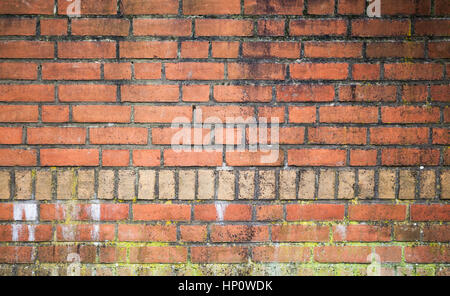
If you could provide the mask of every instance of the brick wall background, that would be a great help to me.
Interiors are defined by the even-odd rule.
[[[372,256],[379,256],[383,275],[450,275],[450,194],[449,113],[450,4],[448,0],[381,0],[381,17],[367,17],[365,0],[80,0],[80,16],[67,15],[75,1],[55,0],[9,0],[0,2],[0,275],[67,275],[71,253],[80,255],[82,275],[262,274],[275,275],[365,275]],[[259,151],[196,151],[176,153],[170,143],[177,130],[171,128],[172,119],[182,116],[191,121],[209,117],[276,118],[280,121],[279,156],[272,164],[262,163],[260,157],[267,153]],[[250,136],[251,126],[235,126],[231,131],[239,143],[256,144]],[[210,129],[202,128],[209,143],[228,143],[221,135],[208,138]]]

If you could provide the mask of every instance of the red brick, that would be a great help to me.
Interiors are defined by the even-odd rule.
[[[134,19],[133,24],[133,32],[135,36],[191,36],[192,27],[191,29],[192,24],[191,20],[187,19]]]
[[[250,221],[252,218],[252,208],[250,205],[240,204],[228,204],[225,208],[223,212],[223,221]],[[219,219],[216,206],[213,204],[204,204],[200,205],[194,205],[194,216],[196,221],[218,221]]]
[[[289,221],[336,221],[344,219],[345,211],[345,205],[325,204],[306,204],[302,205],[298,204],[290,204],[286,206],[286,220]]]
[[[378,109],[375,107],[346,106],[345,106],[324,106],[319,109],[320,122],[333,123],[378,123]]]
[[[41,166],[99,166],[99,154],[97,149],[40,149],[40,160]]]
[[[440,155],[439,150],[433,149],[427,149],[405,148],[401,149],[393,148],[388,149],[383,149],[381,156],[382,165],[401,166],[431,165],[434,166],[439,164],[439,159]]]
[[[227,120],[227,118],[230,118],[234,121],[228,123],[241,123],[245,121],[254,116],[254,111],[252,107],[244,106],[234,106],[231,105],[227,106],[203,106],[196,111],[201,111],[202,117],[195,120],[198,122],[213,117],[218,117],[224,124]]]
[[[38,107],[29,105],[0,105],[0,122],[37,122],[38,118]]]
[[[195,19],[195,32],[196,36],[253,36],[253,22],[249,20],[225,19]]]
[[[266,1],[268,0],[244,0],[244,14],[263,15],[267,14],[286,15],[303,15],[303,0],[294,0],[290,1],[276,0]]]
[[[391,57],[416,58],[424,58],[424,43],[416,42],[372,42],[367,44],[366,51],[366,56],[370,58],[387,58]]]
[[[288,151],[288,165],[297,166],[344,166],[346,162],[346,150],[322,149],[292,149]]]
[[[285,263],[300,262],[307,262],[310,260],[310,256],[311,252],[309,247],[295,246],[286,246],[283,245],[279,246],[257,246],[252,249],[252,257],[253,261],[258,262],[281,262]]]
[[[160,162],[161,154],[159,150],[133,150],[133,165],[136,166],[159,166]]]
[[[160,79],[161,77],[161,63],[135,63],[134,66],[135,75],[136,79]]]
[[[210,238],[212,242],[263,242],[268,240],[269,236],[269,230],[267,226],[255,225],[250,226],[248,225],[211,225]]]
[[[130,263],[140,263],[138,264],[147,263],[182,263],[187,261],[187,247],[171,246],[149,246],[147,247],[134,247],[130,248]]]
[[[261,118],[266,118],[268,123],[272,122],[271,118],[275,118],[278,122],[279,123],[284,123],[285,121],[285,108],[283,107],[259,107],[258,110],[258,117]]]
[[[366,144],[366,128],[346,127],[341,128],[339,127],[318,127],[316,128],[308,128],[308,142],[314,144],[348,144],[361,145]]]
[[[119,41],[120,53],[120,57],[123,58],[177,58],[177,43],[172,41]]]
[[[104,76],[106,80],[130,80],[131,78],[132,73],[131,68],[131,63],[105,63],[104,66]]]
[[[352,67],[352,76],[353,80],[376,80],[380,79],[380,65],[378,64],[353,64]]]
[[[411,205],[411,212],[410,216],[411,221],[440,221],[444,222],[446,221],[450,221],[450,205],[444,204],[436,204],[434,205]]]
[[[135,117],[134,115],[135,122],[142,123],[171,123],[177,118],[183,118],[189,122],[193,121],[192,120],[192,108],[189,106],[135,106]],[[178,119],[176,122],[180,122]]]
[[[129,211],[129,205],[127,204],[103,204],[100,206],[101,212],[101,221],[115,221],[124,220],[128,219]]]
[[[54,5],[54,1],[42,0],[37,0],[29,1],[25,2],[20,0],[9,0],[7,1],[3,1],[0,6],[0,14],[10,14],[14,15],[19,14],[40,14],[49,15],[53,14]]]
[[[381,263],[388,262],[392,263],[393,262],[401,262],[402,260],[402,247],[400,246],[378,246],[376,247],[375,248],[375,253],[379,255],[380,257]]]
[[[348,63],[300,63],[298,64],[290,64],[290,71],[292,79],[305,80],[345,80],[348,76]]]
[[[410,26],[410,20],[399,20],[365,19],[358,19],[356,20],[352,20],[352,36],[366,37],[385,36],[407,36],[409,32]]]
[[[450,139],[449,135],[450,133],[450,129],[442,128],[433,128],[432,134],[433,144],[437,144],[448,145],[450,144]]]
[[[0,137],[0,144],[21,144],[22,142],[22,128],[20,127],[0,127],[0,133],[3,137]]]
[[[449,36],[450,34],[450,20],[429,20],[425,19],[419,20],[421,19],[417,20],[416,20],[414,28],[415,35],[422,36]]]
[[[244,86],[226,85],[218,85],[214,87],[214,99],[219,102],[270,102],[272,99],[272,86],[256,86],[248,85]]]
[[[60,36],[67,35],[68,21],[67,19],[41,19],[40,21],[41,31],[41,35]]]
[[[166,149],[164,152],[164,165],[167,166],[213,166],[222,166],[222,152],[210,152],[206,151],[202,152],[189,151],[191,152],[183,151],[178,151],[170,149]]]
[[[450,242],[450,226],[448,225],[430,225],[428,226],[424,226],[423,231],[423,239],[424,241],[437,242]]]
[[[15,102],[54,102],[54,85],[34,85],[28,84],[24,85],[14,84],[2,84],[0,87],[0,101]]]
[[[420,232],[421,232],[420,228],[414,225],[394,225],[394,237],[395,241],[418,241],[420,238]]]
[[[450,102],[450,86],[448,85],[432,85],[431,88],[431,100],[434,101],[446,102]]]
[[[50,59],[54,58],[54,43],[52,42],[40,41],[11,40],[7,41],[0,41],[0,58],[27,58],[46,59]]]
[[[212,57],[217,58],[237,58],[239,53],[239,42],[227,41],[213,41],[212,44]]]
[[[333,240],[338,242],[342,241],[353,242],[382,242],[391,241],[391,226],[361,225],[338,225],[333,227]]]
[[[133,207],[133,219],[136,221],[189,221],[191,218],[191,208],[189,205],[173,204],[134,204]]]
[[[0,18],[0,36],[16,35],[25,36],[32,36],[36,34],[36,19],[18,18]]]
[[[209,101],[210,91],[210,86],[208,85],[183,85],[183,89],[182,87],[183,93],[183,101],[192,102],[205,102]]]
[[[13,149],[0,149],[0,166],[35,166],[37,163],[37,155],[35,150]]]
[[[209,52],[209,42],[205,41],[185,41],[181,43],[181,57],[184,58],[208,58]]]
[[[258,221],[278,221],[283,220],[283,206],[281,205],[261,205],[255,207],[256,219]]]
[[[260,19],[262,20],[258,20],[257,27],[257,31],[258,35],[263,36],[284,36],[285,32],[285,20],[281,19]]]
[[[249,80],[247,79],[256,80],[284,80],[286,71],[286,65],[282,64],[258,63],[228,63],[228,79],[242,79]]]
[[[450,15],[450,8],[446,0],[436,0],[435,3],[435,14],[437,15],[446,16]]]
[[[289,31],[291,36],[320,36],[324,35],[337,36],[342,36],[346,34],[347,30],[347,24],[346,20],[340,19],[303,19],[299,20],[291,20],[289,24]]]
[[[360,205],[349,205],[348,214],[349,220],[354,221],[383,221],[387,220],[398,221],[403,221],[406,219],[406,215],[407,207],[404,205],[394,205],[372,204]]]
[[[131,110],[131,106],[123,106],[101,105],[77,105],[72,108],[74,122],[109,122],[107,123],[116,122],[125,123],[130,122]]]
[[[194,263],[240,263],[247,262],[248,258],[248,248],[239,246],[196,246],[191,248],[191,261]]]
[[[85,144],[86,140],[86,128],[66,127],[39,127],[35,128],[31,127],[27,129],[27,144],[57,144],[66,145]]]
[[[439,245],[435,246],[419,246],[405,247],[405,261],[409,263],[446,263],[450,262],[450,250],[449,246],[443,245]]]
[[[387,127],[377,127],[370,129],[370,143],[377,145],[393,145],[397,144],[402,145],[407,145],[428,144],[428,136],[429,128],[409,128]]]
[[[427,63],[415,64],[411,64],[398,63],[394,64],[384,64],[385,72],[385,78],[395,80],[438,80],[443,78],[443,66],[439,64]]]
[[[129,158],[130,154],[128,150],[103,150],[102,153],[102,166],[128,166],[130,161]]]
[[[180,225],[180,237],[181,241],[188,242],[203,242],[206,240],[207,234],[207,230],[206,225]]]
[[[430,58],[450,58],[450,42],[444,42],[430,42],[428,45],[428,54]]]
[[[236,151],[226,152],[226,157],[225,155],[227,165],[232,166],[282,166],[284,159],[284,155],[282,151],[276,150],[270,150],[268,151],[258,151],[254,152],[250,151],[242,151],[244,152]]]
[[[413,102],[424,102],[427,100],[428,94],[428,89],[427,85],[404,85],[402,91],[402,101]]]
[[[13,220],[13,211],[14,205],[12,204],[7,203],[3,203],[1,204],[0,205],[0,220],[2,221]]]
[[[152,128],[152,143],[158,145],[189,145],[193,144],[198,145],[207,145],[211,144],[210,137],[211,129],[207,128],[181,128],[167,127],[165,128]],[[184,137],[177,137],[182,134]]]
[[[47,80],[96,80],[100,79],[100,64],[96,63],[43,63],[42,66],[42,79]]]
[[[169,14],[178,14],[178,0],[122,0],[122,6],[121,10],[127,15],[139,15],[162,14],[160,15]]]
[[[38,259],[40,262],[53,263],[58,263],[67,262],[67,258],[70,253],[76,253],[80,255],[81,263],[91,263],[95,262],[97,250],[96,246],[82,245],[73,245],[65,246],[61,245],[57,246],[52,246],[42,246],[38,247]]]
[[[358,42],[316,42],[308,41],[304,43],[304,53],[305,57],[316,58],[355,58],[362,57],[362,43]]]
[[[329,240],[329,226],[305,225],[296,225],[286,224],[284,225],[272,225],[272,240],[275,242],[324,242]]]
[[[384,15],[429,15],[431,11],[431,0],[399,0],[394,3],[387,1],[381,1],[381,13]]]
[[[353,166],[373,166],[377,164],[377,151],[375,150],[351,150],[350,153],[350,165]]]
[[[115,15],[117,12],[117,4],[115,0],[102,0],[101,2],[94,0],[82,0],[81,3],[81,15]],[[72,3],[65,0],[58,0],[58,14],[64,15],[68,13],[68,6]]]
[[[300,42],[244,42],[242,45],[242,53],[243,57],[262,58],[280,58],[295,59],[300,57]]]
[[[142,145],[147,144],[148,132],[148,128],[126,127],[107,127],[103,128],[90,128],[90,144],[129,144]]]
[[[17,241],[24,242],[28,242],[30,237],[30,230],[34,232],[33,242],[37,242],[52,241],[52,225],[26,225],[20,224],[22,225],[15,225],[19,227],[18,231],[17,229],[18,234]],[[13,241],[12,232],[12,225],[0,225],[0,241],[11,242]]]
[[[34,63],[4,62],[0,64],[0,79],[4,79],[25,80],[37,80],[37,64]]]
[[[104,224],[98,225],[98,233],[95,234],[94,229],[95,225],[84,225],[57,225],[56,230],[56,240],[62,242],[69,242],[74,241],[78,242],[91,241],[109,241],[114,240],[115,232],[115,226],[111,224]],[[98,235],[98,237],[95,236]]]
[[[116,42],[106,41],[62,41],[58,43],[58,57],[68,59],[99,59],[116,58]]]
[[[165,65],[166,69],[166,78],[169,80],[220,80],[224,79],[224,64],[220,63],[209,63],[187,62],[182,63],[168,63]]]
[[[304,106],[289,106],[289,122],[292,123],[312,123],[316,122],[316,107]]]
[[[102,263],[118,263],[116,262],[125,263],[126,261],[127,249],[124,247],[100,247],[99,258],[99,262]]]
[[[178,85],[123,85],[121,88],[121,97],[122,101],[127,102],[177,102],[179,98],[179,89]]]
[[[131,225],[123,224],[118,226],[118,241],[128,241],[149,242],[147,241],[156,242],[173,242],[177,240],[177,229],[176,225]]]
[[[71,25],[71,29],[72,35],[89,36],[127,36],[129,32],[130,22],[126,19],[120,19],[98,18],[91,18],[87,19],[73,19]]]
[[[337,0],[338,2],[338,12],[339,14],[352,15],[361,15],[365,13],[365,0]]]
[[[77,84],[75,85],[58,85],[59,97],[60,102],[116,102],[116,85],[104,85],[82,84]]]
[[[400,107],[381,107],[381,119],[383,123],[432,123],[439,122],[440,118],[440,114],[439,109],[435,107],[402,106]]]
[[[314,260],[318,262],[325,263],[369,263],[370,261],[371,247],[367,246],[319,246],[314,248]]]
[[[395,102],[397,94],[397,87],[388,85],[347,85],[339,87],[339,100],[342,101],[372,102]]]
[[[33,258],[34,248],[29,246],[0,246],[0,263],[7,263],[11,264],[20,263],[31,263],[34,261]]]
[[[335,0],[318,0],[314,1],[308,2],[308,14],[319,15],[332,15],[334,14]]]
[[[183,14],[188,15],[221,15],[240,14],[241,9],[240,8],[240,0],[232,0],[225,2],[218,0],[183,0]]]

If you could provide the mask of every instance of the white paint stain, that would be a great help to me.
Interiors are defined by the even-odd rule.
[[[336,228],[336,232],[339,233],[342,239],[342,240],[346,240],[347,232],[347,227],[344,225],[337,225]]]
[[[216,202],[215,205],[217,216],[219,221],[223,221],[224,217],[224,214],[228,205],[227,203],[221,202]]]
[[[101,211],[100,204],[92,204],[90,205],[91,219],[95,221],[100,221],[101,213]]]
[[[93,241],[99,241],[99,229],[100,225],[96,224],[98,225],[93,225],[93,227],[91,231],[91,237]]]
[[[35,225],[28,225],[28,241],[35,241]]]
[[[35,204],[25,203],[21,203],[19,204],[14,204],[14,220],[17,221],[36,221],[37,219],[37,205]]]
[[[61,229],[64,241],[74,241],[75,239],[75,237],[76,225],[61,225]]]
[[[13,225],[12,226],[12,241],[16,242],[19,241],[20,234],[22,227],[23,226],[19,224],[15,224]]]

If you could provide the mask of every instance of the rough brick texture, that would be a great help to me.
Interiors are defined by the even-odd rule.
[[[369,17],[366,11],[369,1],[359,0],[103,0],[81,0],[79,10],[66,0],[9,0],[0,4],[0,275],[65,275],[72,255],[80,256],[81,275],[245,275],[365,275],[372,257],[377,255],[384,275],[449,275],[450,266],[450,150],[449,133],[450,13],[448,0],[381,0],[381,17]],[[232,125],[217,126],[232,118]]]

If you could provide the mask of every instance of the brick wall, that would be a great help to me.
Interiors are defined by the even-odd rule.
[[[373,258],[380,262],[383,275],[450,275],[450,197],[449,110],[450,6],[448,0],[381,0],[381,17],[368,17],[365,0],[55,0],[1,1],[0,7],[0,275],[71,275],[72,261],[79,256],[82,275],[248,274],[253,275],[365,275]],[[212,117],[222,122],[231,117],[244,124],[228,125],[221,134],[217,125],[201,124]],[[189,132],[182,152],[177,151],[173,141],[181,129]],[[263,140],[263,125],[254,125],[268,120],[268,142]],[[275,158],[267,163],[262,159],[275,151]],[[192,123],[174,128],[173,122]],[[278,129],[279,138],[271,137]]]

